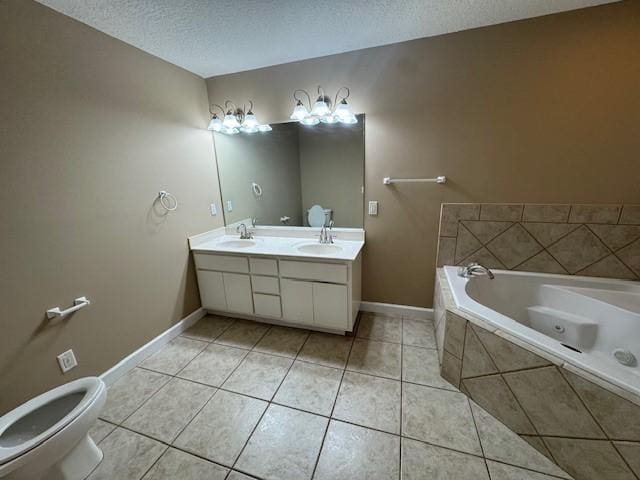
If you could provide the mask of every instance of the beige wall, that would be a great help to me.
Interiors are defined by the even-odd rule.
[[[279,220],[283,216],[291,216],[291,225],[302,225],[300,168],[298,141],[298,129],[296,124],[274,125],[273,131],[267,134],[239,134],[231,136],[221,133],[214,134],[216,152],[223,198],[226,223],[230,224],[249,218],[256,218],[259,225],[282,225]],[[251,186],[254,181],[262,187],[263,194],[259,198],[253,194]],[[233,209],[230,213],[227,208],[227,200],[233,201]]]
[[[304,217],[304,225],[308,226],[307,210],[316,204],[332,209],[332,218],[336,227],[363,227],[363,197],[362,190],[364,178],[364,118],[360,115],[360,122],[355,125],[318,125],[314,127],[303,127],[299,129],[300,169],[302,192],[302,209]]]
[[[640,47],[640,1],[625,2],[355,52],[208,79],[209,98],[254,99],[256,112],[265,123],[286,120],[293,106],[292,92],[297,88],[313,89],[320,83],[329,93],[344,85],[351,88],[354,109],[367,115],[365,183],[365,200],[380,201],[379,217],[365,217],[366,241],[363,269],[363,294],[364,300],[430,306],[432,299],[439,209],[442,202],[491,202],[638,203],[640,199]],[[421,184],[384,186],[381,179],[388,175],[400,177],[430,177],[447,174],[447,186]]]
[[[207,204],[218,200],[212,137],[205,129],[208,120],[206,88],[202,79],[28,0],[0,1],[0,111],[0,265],[0,413],[49,388],[78,377],[100,373],[201,305],[185,237],[222,225],[222,216],[210,218]],[[64,321],[45,321],[44,310],[56,306],[65,307],[82,294],[91,299],[92,305]],[[153,203],[159,189],[171,190],[181,203],[177,211],[164,217]],[[63,377],[57,366],[56,355],[73,347],[80,365]]]

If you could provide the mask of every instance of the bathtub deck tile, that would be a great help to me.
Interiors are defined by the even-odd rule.
[[[640,407],[570,372],[563,372],[564,376],[568,380],[600,425],[605,431],[609,438],[640,441]],[[637,419],[631,422],[630,419]]]
[[[464,389],[469,392],[471,398],[491,414],[518,434],[529,434],[536,435],[537,433],[530,421],[522,409],[501,375],[491,375],[493,376],[478,377],[470,379],[465,379],[461,382]]]
[[[505,372],[524,369],[540,367],[550,365],[549,361],[503,338],[480,327],[474,325],[472,328],[485,348],[500,372]]]
[[[631,471],[611,442],[604,440],[594,440],[554,437],[544,437],[544,440],[554,457],[562,468],[579,480],[635,480],[635,476]]]
[[[544,455],[536,450],[532,449],[530,445],[507,427],[501,423],[480,407],[475,402],[471,402],[472,411],[478,431],[484,454],[486,458],[562,477],[567,478],[564,472]]]
[[[504,374],[503,377],[530,418],[541,435],[558,436],[567,436],[587,438],[605,438],[604,432],[600,429],[573,390],[555,367],[551,366],[542,368]]]

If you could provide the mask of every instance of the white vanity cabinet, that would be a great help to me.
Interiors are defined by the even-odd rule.
[[[288,324],[314,329],[336,331],[351,331],[359,309],[360,297],[361,255],[353,261],[328,261],[330,260],[257,257],[249,255],[208,253],[194,253],[200,292],[203,307],[210,312],[226,314],[239,314],[244,317],[281,324]]]

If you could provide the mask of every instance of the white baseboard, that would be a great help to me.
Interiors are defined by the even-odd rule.
[[[189,328],[207,314],[203,308],[199,308],[153,339],[126,357],[100,376],[107,386],[111,385],[119,378],[139,364],[145,359],[157,351],[181,333]]]
[[[377,313],[400,316],[422,320],[432,320],[434,315],[433,309],[429,308],[411,306],[385,303],[371,302],[362,301],[360,307],[361,311]]]

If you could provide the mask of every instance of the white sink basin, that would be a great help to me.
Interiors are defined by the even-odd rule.
[[[303,253],[319,255],[330,255],[339,253],[343,250],[341,246],[334,244],[308,243],[297,245],[296,249],[300,252]]]
[[[251,247],[256,245],[256,242],[254,240],[246,239],[240,240],[242,239],[235,239],[233,240],[228,240],[219,242],[216,246],[223,248],[246,248]]]

